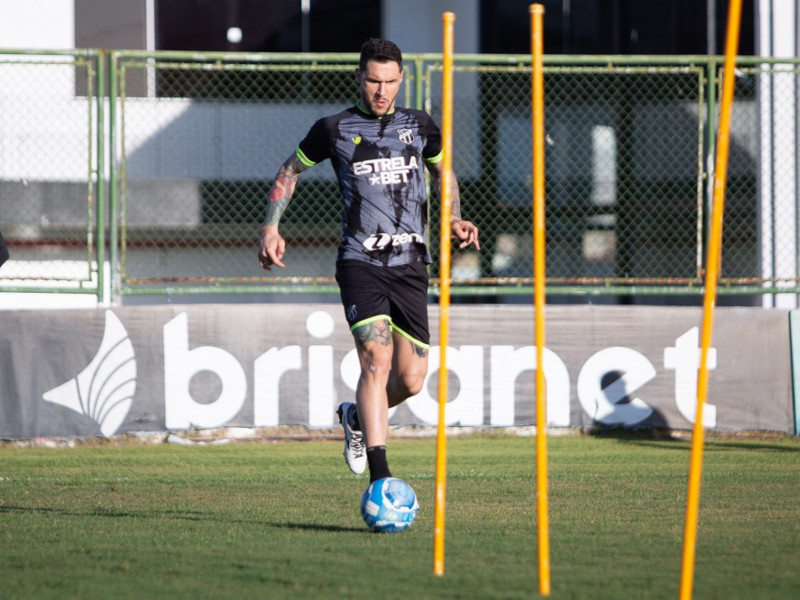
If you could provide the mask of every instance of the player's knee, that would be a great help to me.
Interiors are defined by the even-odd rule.
[[[391,353],[380,349],[373,348],[363,352],[361,358],[362,372],[362,376],[367,376],[388,377],[391,367]]]
[[[425,373],[417,370],[406,371],[399,375],[396,382],[401,394],[408,397],[418,394],[422,390],[425,378]]]
[[[413,396],[417,394],[422,390],[424,382],[424,377],[419,377],[419,376],[410,381],[407,385],[408,397]]]

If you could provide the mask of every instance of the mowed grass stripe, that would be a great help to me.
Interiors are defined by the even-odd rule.
[[[365,529],[357,504],[368,480],[347,471],[338,441],[247,443],[211,446],[81,444],[74,448],[0,448],[0,578],[3,598],[319,598],[378,595],[382,598],[536,598],[535,439],[492,432],[448,439],[448,465],[444,577],[435,577],[432,570],[434,461],[435,440],[391,440],[388,457],[394,474],[407,480],[416,490],[422,508],[410,530],[397,535],[374,534]],[[675,598],[678,592],[689,451],[689,441],[656,441],[635,436],[597,437],[575,435],[548,439],[552,586],[553,598]],[[695,587],[696,598],[790,598],[800,589],[796,560],[800,536],[800,443],[788,438],[706,440]]]

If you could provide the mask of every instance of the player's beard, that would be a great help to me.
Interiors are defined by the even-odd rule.
[[[385,97],[367,97],[366,95],[362,95],[362,106],[371,113],[376,116],[381,117],[391,112],[394,106],[394,99],[389,99]]]

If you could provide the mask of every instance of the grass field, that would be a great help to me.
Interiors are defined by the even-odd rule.
[[[203,446],[91,444],[56,448],[0,447],[0,597],[6,599],[89,598],[328,598],[343,597],[477,599],[538,597],[534,481],[534,437],[513,437],[499,432],[453,437],[448,442],[447,518],[445,575],[437,578],[432,571],[434,462],[435,442],[431,439],[390,441],[389,456],[394,473],[412,483],[422,507],[415,523],[404,534],[373,534],[364,527],[357,506],[367,478],[351,475],[342,461],[339,441],[255,442]],[[690,442],[632,437],[573,436],[549,438],[549,481],[552,598],[678,598]],[[706,440],[694,590],[696,598],[755,599],[796,598],[800,590],[800,443],[787,438]]]

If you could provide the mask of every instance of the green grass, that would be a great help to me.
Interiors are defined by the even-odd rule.
[[[85,445],[74,448],[0,448],[0,597],[7,599],[90,598],[333,598],[337,597],[422,598],[529,598],[538,596],[535,488],[535,440],[494,433],[449,438],[445,575],[433,576],[434,440],[391,440],[389,456],[394,473],[412,483],[422,507],[412,528],[398,535],[373,534],[364,527],[357,505],[367,479],[349,474],[341,458],[341,442],[326,441],[234,444],[215,446],[135,445]],[[654,441],[642,438],[569,436],[548,439],[552,598],[677,598],[679,587],[689,448],[688,441]],[[800,587],[797,558],[800,547],[800,443],[784,438],[753,440],[706,440],[694,590],[696,598],[795,598]]]

